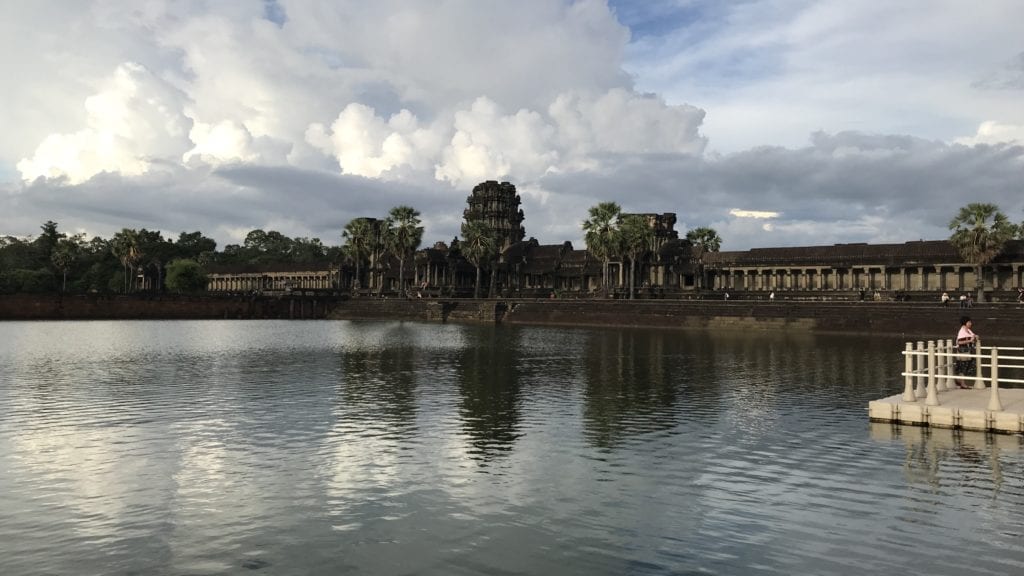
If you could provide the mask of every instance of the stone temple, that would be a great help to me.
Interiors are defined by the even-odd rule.
[[[913,241],[900,244],[848,244],[779,248],[759,248],[743,251],[705,252],[678,236],[675,213],[640,213],[652,230],[650,245],[635,262],[634,298],[722,298],[727,291],[732,298],[759,298],[772,292],[791,298],[822,299],[937,299],[944,291],[955,297],[975,290],[975,267],[963,260],[948,240]],[[629,297],[630,261],[622,254],[611,259],[609,286],[602,286],[602,261],[582,247],[576,249],[571,242],[540,244],[535,238],[526,236],[525,217],[516,187],[508,182],[486,181],[475,186],[466,200],[463,219],[483,220],[496,235],[499,256],[486,266],[480,293],[494,297],[559,298]],[[223,292],[291,290],[322,290],[364,296],[472,297],[477,269],[460,254],[458,238],[449,243],[438,242],[417,252],[403,275],[404,286],[400,286],[398,258],[385,254],[358,267],[351,261],[210,270],[209,290]],[[1024,285],[1024,241],[1014,240],[985,268],[983,280],[986,293],[993,300],[1016,300],[1018,287]]]

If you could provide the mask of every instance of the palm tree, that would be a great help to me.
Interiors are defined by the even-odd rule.
[[[421,243],[424,229],[420,224],[420,213],[411,207],[402,205],[392,208],[387,219],[388,229],[387,243],[389,252],[399,259],[400,266],[399,271],[399,292],[404,291],[404,261],[412,255]]]
[[[79,246],[75,239],[80,239],[80,235],[71,239],[65,238],[59,239],[51,255],[51,260],[54,265],[62,274],[62,293],[66,291],[66,282],[67,272],[73,263],[77,258],[79,250]]]
[[[363,260],[370,257],[375,240],[375,233],[374,226],[368,218],[356,218],[349,222],[345,227],[342,233],[342,238],[345,243],[345,247],[348,254],[354,261],[356,270],[354,288],[361,288],[361,264]]]
[[[721,245],[722,239],[713,228],[707,227],[698,227],[686,233],[686,238],[693,246],[698,247],[704,252],[719,252]]]
[[[494,258],[497,254],[497,240],[494,232],[488,224],[481,220],[469,220],[462,223],[461,230],[463,239],[459,244],[459,248],[464,257],[476,267],[476,280],[474,288],[474,298],[479,298],[479,290],[481,282],[481,266]]]
[[[617,245],[618,237],[616,229],[621,210],[620,206],[614,202],[603,202],[589,208],[589,218],[582,223],[582,228],[585,233],[585,241],[587,250],[602,261],[602,288],[607,296],[608,286],[608,270],[611,257],[617,253]]]
[[[129,291],[130,286],[131,272],[135,265],[142,257],[139,232],[133,229],[124,228],[119,232],[115,234],[111,241],[111,248],[113,253],[121,262],[125,269],[125,294]]]
[[[651,247],[654,237],[654,231],[643,216],[636,214],[631,214],[623,217],[619,222],[619,234],[623,251],[630,261],[629,294],[630,299],[634,299],[634,293],[636,270],[636,263]]]
[[[960,209],[959,213],[950,221],[949,228],[954,231],[950,238],[951,243],[965,260],[975,266],[975,279],[978,302],[984,302],[984,267],[1000,253],[1008,240],[1012,239],[1017,232],[1016,228],[999,209],[996,205],[985,203],[970,203]]]
[[[687,232],[685,237],[698,252],[701,256],[699,262],[699,276],[702,287],[706,283],[703,254],[707,252],[719,252],[722,240],[715,229],[708,227],[699,227]]]

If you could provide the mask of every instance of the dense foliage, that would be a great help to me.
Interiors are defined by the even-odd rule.
[[[34,238],[0,237],[0,293],[32,292],[101,293],[130,293],[144,291],[200,291],[204,286],[197,287],[198,278],[205,278],[206,268],[213,265],[250,265],[331,261],[341,258],[341,248],[324,246],[318,238],[290,238],[276,231],[253,230],[247,235],[243,245],[229,245],[218,253],[216,241],[197,231],[180,233],[177,239],[164,238],[160,231],[124,228],[108,239],[97,236],[88,240],[83,234],[70,235],[59,230],[57,222],[48,221],[41,226],[42,233]],[[174,261],[190,261],[197,266],[177,264],[183,275],[176,281],[185,283],[171,287],[169,277]]]

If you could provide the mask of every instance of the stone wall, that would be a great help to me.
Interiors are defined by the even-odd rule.
[[[731,301],[641,301],[573,300],[390,300],[366,299],[345,301],[335,309],[329,317],[340,319],[394,319],[436,321],[477,321],[527,325],[649,327],[675,329],[798,330],[896,335],[916,340],[923,339],[952,338],[959,326],[959,317],[965,313],[974,319],[976,331],[984,337],[997,337],[1001,345],[1024,345],[1024,306],[1013,304],[986,304],[964,311],[954,305],[944,307],[934,303],[873,302]]]
[[[136,295],[125,296],[79,295],[70,296],[27,294],[0,295],[0,320],[121,319],[299,319],[325,318],[336,305],[337,300],[296,295],[279,297],[251,296],[230,296]]]
[[[0,295],[0,320],[111,319],[195,319],[246,318],[306,319],[310,318],[504,323],[528,325],[648,327],[680,329],[795,330],[901,335],[910,340],[952,338],[964,313],[974,318],[976,331],[991,344],[1024,346],[1024,306],[1013,304],[984,304],[965,311],[953,305],[945,308],[935,303],[894,302],[712,301],[523,300],[365,299],[344,300],[309,296],[153,296],[105,296]]]

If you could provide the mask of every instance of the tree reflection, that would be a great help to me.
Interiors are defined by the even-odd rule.
[[[485,462],[511,451],[516,440],[521,436],[520,425],[520,411],[521,375],[519,363],[521,346],[518,341],[519,330],[496,329],[491,331],[479,331],[481,339],[464,349],[460,354],[457,367],[461,400],[459,411],[463,429],[469,438],[470,453],[473,458]]]
[[[389,435],[407,437],[414,431],[417,410],[415,394],[416,390],[415,369],[417,350],[409,345],[388,347],[347,349],[342,355],[342,366],[344,377],[341,385],[338,410],[348,420],[387,425]]]
[[[663,332],[637,331],[624,330],[611,332],[595,332],[585,348],[586,392],[583,418],[587,440],[598,447],[610,448],[620,444],[629,436],[673,428],[678,423],[676,406],[680,395],[678,378],[684,363],[680,337]]]

